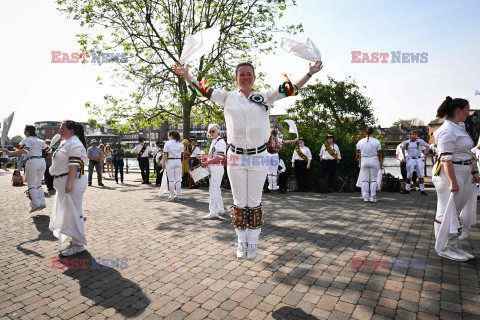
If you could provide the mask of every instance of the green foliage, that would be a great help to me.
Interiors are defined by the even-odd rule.
[[[19,143],[23,140],[22,136],[18,135],[15,136],[10,139],[9,138],[10,143],[14,145],[14,146],[18,146]]]
[[[422,120],[418,118],[413,118],[409,119],[400,119],[394,122],[391,127],[398,127],[400,123],[404,127],[408,127],[406,128],[412,127],[421,126],[425,125],[425,122]]]
[[[292,34],[302,31],[302,25],[288,25],[282,28],[276,26],[277,20],[289,6],[295,5],[295,0],[270,0],[266,1],[250,0],[155,0],[133,1],[89,0],[56,0],[59,10],[63,12],[70,18],[79,21],[82,26],[88,27],[95,31],[102,30],[100,34],[91,33],[76,35],[82,52],[103,51],[125,53],[129,55],[128,63],[115,64],[115,80],[129,96],[121,97],[105,94],[104,104],[99,106],[87,101],[85,105],[93,118],[100,122],[110,121],[110,127],[125,132],[152,125],[160,126],[163,122],[176,123],[183,123],[184,137],[189,137],[190,121],[216,122],[223,118],[223,109],[213,103],[195,98],[188,89],[184,80],[173,72],[173,66],[180,56],[187,35],[217,25],[221,26],[221,36],[212,50],[191,66],[191,73],[198,76],[198,81],[204,76],[213,88],[233,89],[234,81],[232,68],[240,61],[254,61],[259,53],[271,53],[276,45],[272,40],[273,32],[283,31]],[[103,79],[96,79],[100,84]],[[259,81],[263,77],[259,73]]]
[[[287,115],[279,122],[285,130],[289,127],[282,120],[289,119],[295,120],[300,136],[306,139],[306,146],[310,148],[313,157],[310,172],[310,184],[315,183],[319,174],[320,164],[319,155],[322,144],[326,143],[326,134],[334,134],[334,142],[339,146],[342,158],[337,169],[337,175],[356,179],[359,171],[358,162],[355,158],[356,144],[363,136],[362,132],[368,126],[373,125],[375,121],[370,99],[362,94],[357,84],[350,77],[340,82],[328,76],[328,81],[325,85],[319,82],[302,88],[300,92],[301,99],[297,100],[293,107],[287,108]],[[287,144],[280,152],[281,159],[287,159],[286,163],[290,168],[292,154],[295,147],[293,144]],[[295,139],[291,134],[286,134],[286,139]]]

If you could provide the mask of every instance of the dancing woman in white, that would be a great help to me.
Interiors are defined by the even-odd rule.
[[[190,75],[188,66],[184,67],[179,63],[174,67],[177,74],[185,78],[195,93],[199,96],[204,97],[224,106],[225,119],[227,130],[227,137],[229,145],[227,170],[231,185],[234,202],[232,213],[232,221],[238,237],[237,258],[243,258],[254,259],[257,254],[257,244],[263,221],[261,202],[263,186],[267,175],[269,160],[266,144],[270,137],[270,124],[269,117],[272,106],[275,101],[287,96],[296,95],[298,91],[310,78],[314,74],[322,70],[322,64],[319,60],[315,65],[309,67],[309,72],[294,84],[288,80],[276,90],[272,90],[264,92],[254,92],[253,88],[256,77],[253,66],[249,63],[241,63],[236,67],[235,78],[235,83],[241,92],[221,90],[209,88],[204,81],[200,83]]]
[[[166,170],[169,183],[170,195],[168,199],[170,201],[175,199],[179,199],[181,186],[182,154],[184,150],[184,146],[181,141],[180,134],[176,131],[170,131],[168,134],[169,141],[165,143],[164,150],[163,148],[164,155],[162,161],[162,168]]]
[[[24,132],[26,138],[21,141],[20,146],[20,150],[14,152],[10,152],[4,148],[4,153],[15,156],[23,155],[27,158],[24,159],[25,163],[25,170],[29,196],[31,200],[30,204],[31,208],[30,212],[32,212],[43,209],[46,207],[44,192],[41,184],[45,172],[46,166],[45,160],[42,156],[42,151],[48,152],[50,149],[43,140],[38,139],[34,125],[26,125]]]
[[[475,163],[472,159],[472,149],[474,144],[467,132],[463,123],[469,115],[469,104],[467,100],[459,98],[453,99],[448,96],[437,111],[437,117],[446,117],[445,123],[433,133],[440,155],[432,170],[434,174],[432,180],[436,188],[438,199],[436,217],[434,221],[434,226],[436,241],[435,249],[440,256],[453,260],[464,261],[475,257],[461,249],[459,245],[459,237],[464,238],[471,224],[476,222],[476,197],[474,181],[479,184],[480,180]],[[459,225],[458,232],[454,227]],[[454,233],[450,232],[455,229]]]
[[[383,161],[380,141],[372,137],[374,132],[373,128],[370,127],[365,130],[366,136],[357,143],[356,149],[360,151],[360,155],[358,156],[360,171],[357,186],[361,182],[362,195],[365,202],[371,201],[372,202],[377,202],[376,194],[377,188],[377,179],[380,167],[383,167]]]
[[[60,146],[54,153],[52,159],[52,165],[49,170],[50,174],[54,177],[54,186],[56,193],[52,210],[49,228],[62,244],[67,237],[71,237],[70,245],[64,249],[60,250],[62,256],[69,256],[84,251],[84,247],[87,243],[84,227],[84,219],[82,213],[83,196],[87,188],[88,179],[84,172],[85,165],[89,164],[86,149],[86,144],[83,126],[76,122],[68,120],[61,123],[60,132],[62,140]]]
[[[210,211],[208,215],[204,216],[204,219],[217,219],[219,215],[224,213],[224,206],[220,187],[223,177],[224,172],[223,161],[225,157],[226,149],[226,143],[220,136],[220,128],[218,124],[210,124],[208,127],[208,133],[213,137],[210,147],[208,158],[201,163],[202,167],[208,167],[210,173],[209,186],[210,200],[209,209]]]

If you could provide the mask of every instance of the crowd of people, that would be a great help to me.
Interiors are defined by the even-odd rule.
[[[313,156],[304,138],[284,141],[278,137],[278,131],[270,129],[269,114],[274,101],[293,95],[316,73],[322,69],[322,63],[309,66],[309,72],[294,84],[288,80],[277,90],[254,92],[255,72],[251,63],[241,63],[236,67],[235,84],[240,91],[206,90],[189,72],[188,66],[176,65],[175,72],[187,82],[198,95],[224,106],[227,131],[226,139],[221,137],[220,125],[213,123],[208,126],[208,134],[212,138],[208,152],[202,152],[195,138],[182,141],[178,131],[169,131],[167,143],[157,141],[156,148],[150,147],[141,136],[132,153],[137,157],[143,184],[150,184],[150,165],[149,156],[153,156],[156,185],[167,185],[169,201],[181,199],[181,187],[193,187],[208,180],[209,188],[209,211],[203,219],[217,219],[226,212],[220,188],[225,175],[228,179],[233,198],[231,217],[238,243],[237,258],[254,259],[257,255],[257,248],[263,224],[262,194],[265,190],[285,192],[287,188],[286,167],[279,154],[284,144],[298,143],[292,154],[291,165],[295,173],[298,191],[308,192],[308,174]],[[24,132],[25,136],[16,152],[2,149],[2,154],[23,157],[31,212],[46,209],[45,195],[42,186],[43,179],[49,190],[57,190],[51,214],[50,229],[62,242],[70,236],[70,245],[60,251],[63,256],[69,256],[85,250],[86,240],[82,210],[83,196],[88,186],[92,185],[93,172],[95,168],[98,186],[103,186],[102,178],[105,165],[108,176],[123,184],[124,151],[119,142],[112,148],[92,140],[87,150],[83,125],[68,119],[61,124],[59,132],[62,140],[58,148],[50,147],[51,141],[38,139],[34,126],[27,125]],[[472,255],[461,249],[458,241],[467,237],[471,225],[475,223],[477,193],[475,184],[480,183],[476,161],[480,155],[480,144],[476,147],[462,124],[468,115],[469,105],[467,100],[447,98],[438,109],[437,117],[446,117],[445,123],[434,133],[435,145],[431,146],[417,136],[417,132],[412,131],[409,139],[397,146],[397,158],[401,163],[401,171],[406,183],[402,193],[407,195],[412,189],[413,179],[417,178],[422,196],[426,195],[423,174],[423,157],[434,147],[437,153],[433,169],[433,181],[438,196],[437,209],[434,225],[437,252],[440,256],[457,261],[472,259]],[[381,142],[375,138],[373,128],[367,128],[364,137],[357,144],[360,171],[357,182],[365,202],[377,202],[377,192],[381,183],[383,160]],[[335,144],[333,134],[328,136],[320,151],[320,179],[327,193],[333,189],[336,168],[342,159],[339,146]],[[19,170],[15,170],[12,179],[13,186],[21,186],[24,180]],[[84,174],[86,165],[89,175]]]

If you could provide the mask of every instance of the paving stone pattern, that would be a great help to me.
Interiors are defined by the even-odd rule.
[[[122,186],[109,179],[104,180],[105,188],[89,187],[84,198],[88,250],[59,263],[51,260],[58,258],[59,242],[48,229],[49,218],[53,195],[47,198],[47,208],[36,214],[30,214],[24,188],[10,187],[11,171],[0,173],[1,196],[0,200],[1,230],[0,265],[0,318],[8,319],[223,319],[480,319],[479,261],[457,262],[439,258],[434,251],[433,220],[436,206],[436,193],[430,188],[428,196],[380,193],[376,204],[364,202],[359,193],[316,194],[312,193],[264,194],[265,223],[259,245],[259,256],[253,261],[235,259],[235,236],[228,216],[219,221],[202,221],[202,216],[208,213],[208,189],[182,189],[182,199],[173,203],[158,199],[158,187],[139,184],[138,175],[126,175],[126,185]],[[428,268],[393,268],[390,262],[373,269],[352,269],[352,258],[371,259],[428,259]],[[480,231],[474,227],[469,240],[463,243],[463,248],[480,258]],[[93,257],[98,264],[109,265],[104,259],[124,259],[124,265],[101,268],[91,262]],[[231,190],[221,190],[227,207],[232,204]],[[75,259],[88,259],[87,269],[76,269]]]

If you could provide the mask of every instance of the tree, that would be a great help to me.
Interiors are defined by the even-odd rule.
[[[23,140],[22,136],[18,135],[15,136],[10,139],[9,139],[11,144],[15,146],[19,146],[17,145]]]
[[[307,140],[306,144],[311,150],[313,155],[311,176],[317,176],[319,169],[319,155],[321,147],[326,141],[326,134],[333,134],[335,143],[339,145],[342,159],[336,174],[356,179],[359,170],[358,163],[355,159],[356,144],[361,136],[363,129],[375,123],[370,99],[362,94],[356,82],[349,77],[342,81],[338,81],[328,76],[328,81],[325,85],[319,82],[305,87],[300,90],[301,99],[288,109],[285,118],[292,119],[296,122],[299,134]],[[281,151],[284,159],[290,159],[294,149],[294,145],[286,145]]]
[[[422,120],[418,118],[412,118],[410,119],[400,119],[394,122],[391,127],[393,127],[391,128],[397,127],[401,124],[404,127],[414,127],[421,126],[425,125],[425,122]]]
[[[85,34],[77,35],[83,52],[111,51],[115,49],[121,49],[130,57],[127,64],[118,63],[115,69],[116,76],[123,88],[132,88],[128,97],[124,98],[106,95],[104,109],[87,101],[86,105],[90,113],[98,119],[109,120],[113,128],[125,131],[154,124],[159,125],[167,120],[171,123],[183,122],[184,137],[189,137],[191,116],[197,123],[200,119],[215,120],[223,116],[222,108],[196,98],[189,90],[185,81],[173,72],[173,66],[180,56],[187,35],[217,25],[221,26],[220,39],[209,54],[201,58],[199,62],[192,66],[192,73],[198,76],[197,81],[206,76],[211,86],[231,89],[233,81],[232,67],[241,61],[252,61],[260,53],[268,53],[273,50],[272,31],[283,31],[295,34],[303,29],[301,25],[290,25],[277,29],[276,23],[288,6],[294,5],[296,0],[145,0],[141,1],[83,0],[56,0],[60,10],[66,13],[72,19],[79,20],[81,25],[104,28],[105,34],[96,36]],[[262,78],[261,73],[257,77]]]

